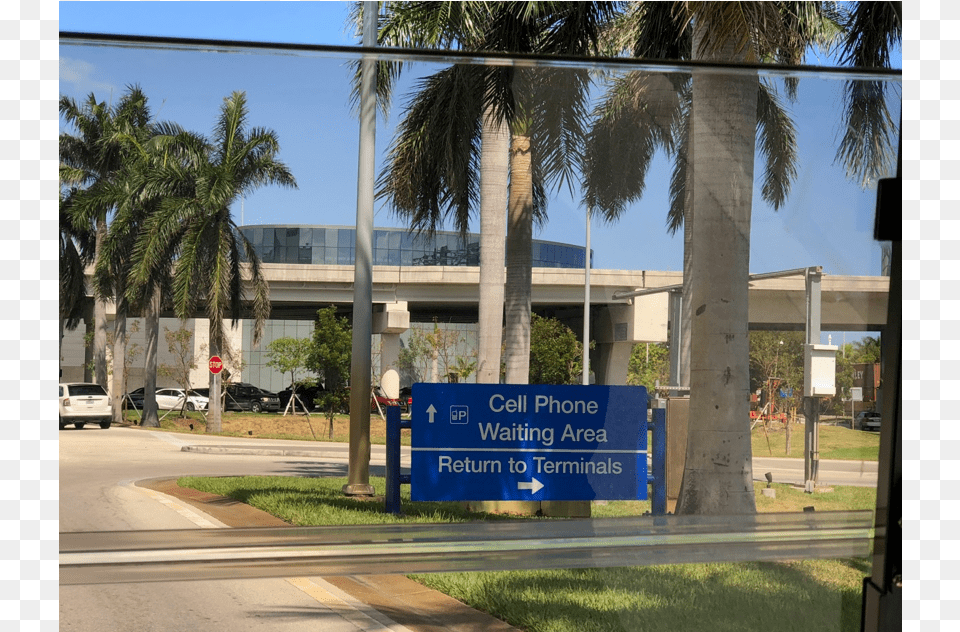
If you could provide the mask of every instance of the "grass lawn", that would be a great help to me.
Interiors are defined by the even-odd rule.
[[[860,460],[878,460],[879,450],[879,433],[854,430],[846,427],[820,424],[819,435],[820,459]],[[790,430],[791,438],[791,450],[786,452],[786,428],[783,423],[768,423],[765,434],[763,425],[759,424],[751,431],[753,456],[766,457],[778,457],[803,458],[804,440],[804,423],[791,424]]]
[[[725,631],[859,630],[861,579],[870,572],[868,560],[810,560],[778,563],[694,564],[642,567],[424,574],[412,578],[529,632],[561,632],[643,630],[693,631],[706,629]],[[346,478],[243,477],[237,478],[185,478],[179,480],[180,485],[235,498],[297,525],[340,525],[424,522],[455,522],[511,519],[465,511],[459,503],[410,503],[408,486],[403,487],[405,516],[397,517],[382,512],[382,503],[346,498],[340,493]],[[873,509],[875,500],[874,489],[835,487],[834,491],[809,495],[785,485],[775,484],[777,499],[762,497],[756,484],[758,512],[800,511],[811,504],[818,511],[837,509]],[[634,515],[649,511],[649,502],[594,502],[592,512],[595,517]],[[384,479],[372,478],[377,494],[384,494]]]

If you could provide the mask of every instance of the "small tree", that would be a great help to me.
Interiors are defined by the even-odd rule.
[[[292,414],[296,414],[296,388],[297,384],[296,373],[307,366],[308,357],[313,346],[313,340],[306,338],[283,337],[273,340],[267,347],[267,355],[268,359],[267,366],[275,368],[282,373],[290,373],[291,397],[288,405]],[[283,410],[286,416],[287,410]],[[308,414],[307,410],[303,411]]]
[[[463,355],[462,346],[466,342],[460,330],[442,328],[435,319],[432,330],[423,325],[413,326],[406,345],[400,352],[398,367],[413,376],[414,381],[426,381],[435,382],[447,379],[465,380],[476,370],[476,350]]]
[[[336,315],[336,307],[332,305],[317,311],[318,316],[313,335],[311,347],[307,357],[306,367],[322,377],[325,390],[314,403],[324,411],[329,421],[329,438],[333,438],[334,419],[337,413],[341,411],[349,400],[349,394],[345,387],[350,373],[352,349],[352,327],[347,319]]]
[[[628,365],[627,384],[631,385],[644,386],[652,397],[656,390],[656,383],[666,385],[669,380],[669,346],[665,343],[641,343],[634,346]]]
[[[164,334],[169,353],[174,359],[174,365],[161,364],[158,368],[158,374],[173,379],[184,392],[184,397],[180,412],[181,418],[186,416],[187,395],[192,388],[190,375],[197,367],[193,351],[193,332],[181,324],[180,328],[173,332],[164,326]],[[216,395],[210,393],[211,399]],[[204,344],[201,352],[206,348]]]
[[[582,345],[571,329],[556,319],[541,317],[534,313],[531,318],[531,332],[529,384],[574,384],[578,382],[582,373]]]

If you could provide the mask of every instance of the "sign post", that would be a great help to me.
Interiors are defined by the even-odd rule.
[[[217,355],[210,357],[208,365],[210,372],[214,375],[213,388],[209,396],[219,398],[221,389],[220,382],[220,374],[223,369],[223,360]]]
[[[418,501],[488,500],[545,500],[550,501],[647,499],[647,395],[644,387],[475,384],[417,384],[413,388],[413,403],[411,449],[411,499]]]

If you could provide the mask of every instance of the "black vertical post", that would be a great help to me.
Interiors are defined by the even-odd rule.
[[[400,461],[401,447],[400,443],[401,425],[400,406],[386,406],[387,425],[386,448],[386,482],[385,509],[386,513],[401,514],[400,483]]]
[[[654,515],[666,515],[666,507],[666,408],[653,408],[652,413],[652,456],[653,492],[651,512]]]

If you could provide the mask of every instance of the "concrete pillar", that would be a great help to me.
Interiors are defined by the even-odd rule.
[[[625,385],[627,379],[629,360],[635,343],[627,341],[625,342],[606,342],[597,344],[598,361],[594,366],[594,371],[596,375],[596,383],[602,385]]]
[[[410,326],[410,315],[405,301],[374,305],[372,328],[372,333],[381,335],[380,377],[390,369],[397,370],[397,364],[399,359],[400,343],[400,334],[408,330]]]
[[[381,377],[387,371],[391,369],[398,370],[397,364],[399,359],[400,343],[400,333],[381,333],[381,340],[380,373]]]

